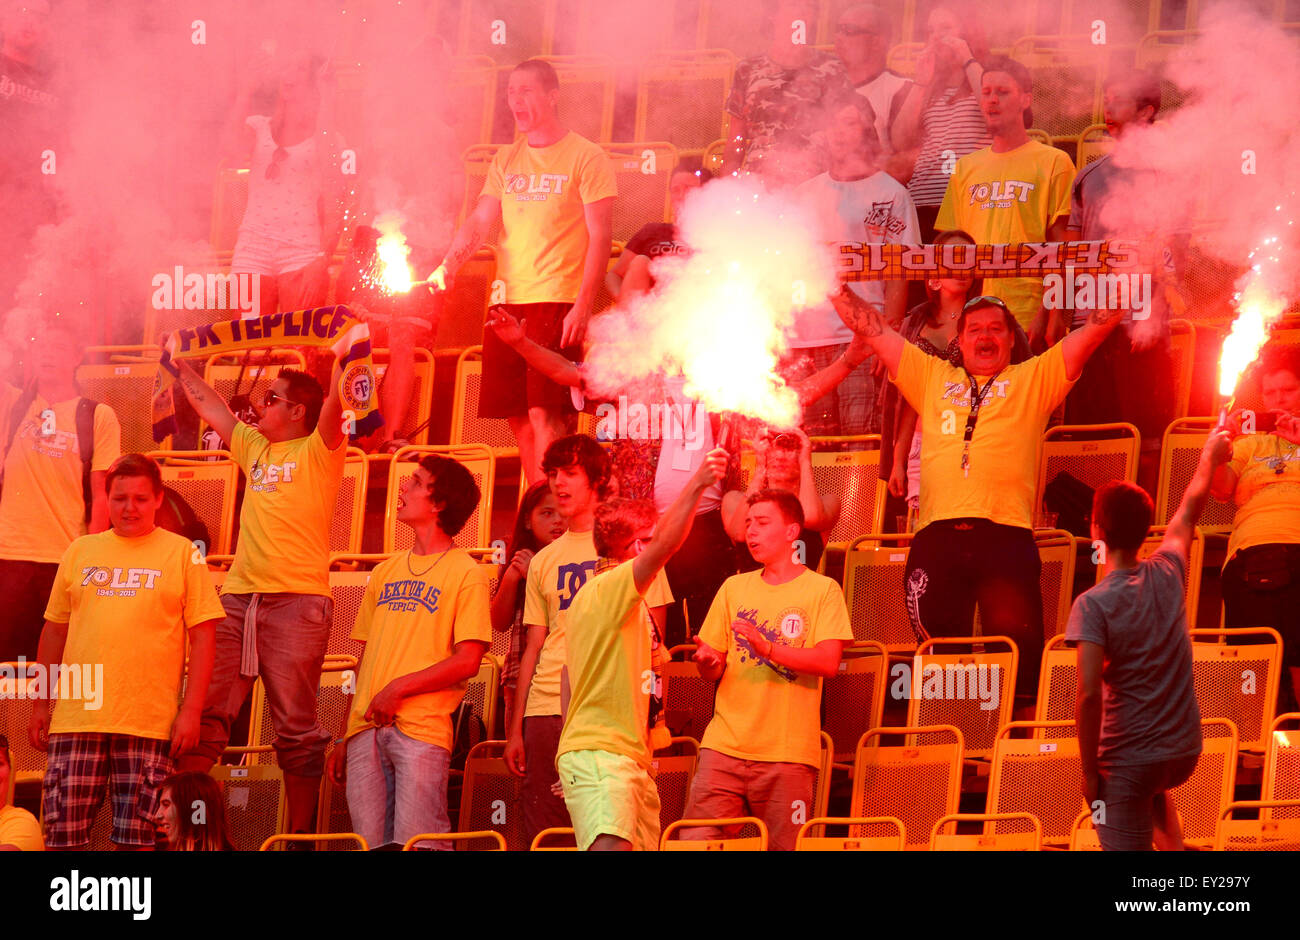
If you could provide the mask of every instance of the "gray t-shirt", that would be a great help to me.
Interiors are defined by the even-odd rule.
[[[1065,635],[1068,641],[1088,641],[1105,649],[1103,673],[1103,715],[1097,759],[1103,767],[1157,762],[1200,754],[1202,746],[1201,720],[1193,683],[1191,644],[1187,631],[1184,592],[1186,562],[1175,552],[1162,549],[1132,569],[1111,572],[1103,581],[1080,596],[1073,605]]]

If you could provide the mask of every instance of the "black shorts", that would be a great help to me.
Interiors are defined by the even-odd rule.
[[[527,364],[520,355],[500,340],[492,329],[485,329],[478,418],[502,418],[525,416],[531,407],[540,407],[566,414],[574,411],[570,389],[558,384]],[[571,303],[548,302],[544,303],[501,305],[514,317],[522,322],[527,338],[576,362],[582,359],[581,345],[560,348],[564,318],[572,307]]]

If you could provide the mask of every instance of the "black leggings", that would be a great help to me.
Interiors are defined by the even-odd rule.
[[[983,635],[1006,635],[1016,642],[1019,652],[1016,695],[1032,698],[1036,695],[1043,644],[1043,621],[1040,585],[1041,560],[1031,531],[974,518],[936,521],[928,525],[914,536],[908,558],[905,581],[905,597],[909,618],[919,641],[931,638],[972,636],[975,606],[978,602]]]

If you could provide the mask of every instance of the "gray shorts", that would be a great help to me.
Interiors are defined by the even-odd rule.
[[[1163,812],[1163,798],[1167,792],[1189,779],[1195,770],[1199,754],[1157,762],[1100,768],[1099,795],[1105,813],[1095,826],[1104,851],[1151,851],[1153,842],[1153,820],[1156,812]]]

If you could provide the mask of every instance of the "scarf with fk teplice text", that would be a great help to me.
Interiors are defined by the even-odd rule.
[[[174,359],[205,358],[215,354],[288,346],[330,348],[338,359],[341,369],[338,390],[350,436],[354,440],[372,433],[384,424],[378,406],[368,324],[356,319],[345,305],[338,305],[271,314],[251,319],[225,321],[178,330],[167,337],[159,363],[152,403],[154,441],[161,441],[176,430],[174,414],[173,387],[178,373]]]

